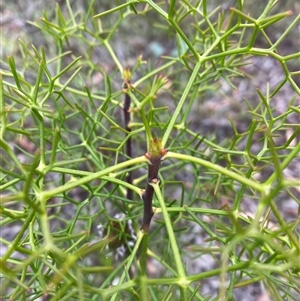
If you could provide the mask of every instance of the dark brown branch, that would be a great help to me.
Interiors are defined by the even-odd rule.
[[[154,190],[151,184],[158,182],[158,175],[159,169],[161,162],[162,157],[166,154],[167,150],[162,149],[160,140],[156,138],[150,141],[150,150],[144,155],[149,159],[148,172],[147,183],[146,188],[142,196],[144,204],[144,209],[142,227],[141,229],[148,233],[150,227],[150,223],[153,216],[152,202],[154,193]],[[123,108],[125,127],[127,132],[129,136],[127,137],[125,149],[126,154],[128,157],[132,157],[132,143],[130,134],[131,130],[130,126],[130,111],[131,99],[129,94],[131,74],[129,68],[125,68],[123,75],[124,80],[123,87],[123,91],[125,94],[124,104]],[[132,184],[133,181],[131,172],[129,172],[126,178],[127,183]],[[133,198],[133,193],[131,189],[127,189],[127,199],[132,200]]]
[[[130,112],[131,99],[129,95],[126,92],[126,91],[129,87],[129,83],[124,83],[123,88],[125,90],[124,92],[126,93],[125,96],[123,111],[124,113],[124,118],[125,126],[126,130],[130,130],[129,126],[130,120]]]
[[[152,154],[148,152],[144,155],[149,159],[150,162],[148,166],[148,175],[146,188],[143,194],[142,193],[142,197],[144,204],[144,210],[142,228],[140,228],[146,232],[148,232],[150,227],[150,223],[154,213],[152,207],[152,203],[154,192],[154,190],[151,184],[156,182],[159,181],[158,176],[158,174],[161,162],[162,157],[168,152],[164,149],[162,150],[161,150],[160,154],[152,155]]]
[[[125,127],[126,131],[129,133],[131,132],[131,128],[129,126],[131,120],[130,119],[130,111],[131,99],[129,95],[127,94],[126,90],[130,88],[130,81],[126,80],[123,85],[123,89],[125,93],[125,97],[123,110]],[[126,155],[130,158],[132,157],[132,143],[131,136],[129,136],[126,142],[125,147],[125,151]],[[132,184],[133,180],[131,171],[127,173],[126,179],[127,183]],[[133,192],[131,189],[127,189],[126,199],[132,200],[133,198]]]

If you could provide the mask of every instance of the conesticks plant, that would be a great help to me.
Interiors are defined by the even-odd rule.
[[[74,2],[66,0],[27,23],[35,34],[31,36],[25,33],[14,43],[15,49],[1,59],[0,101],[1,124],[0,133],[1,157],[0,177],[1,247],[1,299],[6,300],[166,300],[252,300],[248,289],[258,288],[259,294],[272,300],[298,300],[300,295],[299,194],[299,112],[299,50],[287,51],[285,41],[294,37],[300,18],[291,8],[285,10],[274,0],[256,3],[258,8],[255,12],[248,1],[238,0],[219,8],[214,2],[202,0],[193,1],[179,0],[157,1],[147,0]],[[270,65],[269,74],[276,74],[275,79],[252,74],[255,63],[260,67],[266,61]],[[217,113],[216,125],[212,130],[203,120]],[[240,97],[242,85],[248,85]],[[223,128],[224,117],[228,122]],[[254,91],[249,98],[249,89]]]

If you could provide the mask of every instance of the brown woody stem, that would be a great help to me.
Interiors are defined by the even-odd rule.
[[[130,88],[130,80],[125,78],[124,81],[123,85],[123,89],[125,93],[124,107],[123,108],[125,127],[126,131],[129,133],[131,132],[131,128],[129,127],[130,121],[130,110],[131,100],[130,96],[126,93],[126,90]],[[126,155],[130,158],[132,157],[132,143],[131,136],[129,136],[126,142],[125,147],[125,151]],[[133,192],[131,189],[127,189],[126,198],[130,200],[134,199],[133,198]],[[127,183],[132,184],[133,181],[131,172],[129,172],[126,177],[126,179]]]
[[[148,175],[146,188],[143,194],[142,193],[142,197],[144,204],[144,208],[143,221],[141,229],[145,231],[146,232],[148,232],[150,227],[150,223],[154,213],[152,207],[152,203],[154,192],[154,190],[151,184],[151,183],[155,183],[159,181],[158,174],[162,158],[167,152],[167,150],[163,149],[158,151],[160,152],[158,153],[152,154],[148,151],[145,155],[149,160],[148,171]],[[151,142],[156,144],[155,140]]]

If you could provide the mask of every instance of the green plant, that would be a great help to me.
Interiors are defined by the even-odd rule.
[[[299,159],[300,143],[296,141],[300,130],[299,124],[290,122],[300,111],[298,98],[300,90],[294,80],[300,73],[288,71],[287,62],[298,62],[299,52],[281,56],[277,49],[300,19],[299,14],[274,42],[267,34],[265,29],[291,15],[291,11],[272,15],[272,9],[277,1],[269,1],[259,17],[254,18],[243,11],[243,1],[237,1],[236,6],[226,11],[210,7],[206,1],[172,1],[158,3],[151,0],[121,2],[99,13],[96,1],[91,1],[83,12],[75,13],[67,0],[65,12],[57,4],[54,19],[48,17],[46,11],[40,21],[30,23],[43,32],[49,44],[55,48],[55,56],[49,56],[47,48],[29,46],[20,40],[18,55],[23,57],[17,64],[13,55],[3,62],[1,86],[1,227],[19,230],[11,239],[0,237],[4,253],[1,259],[2,298],[12,300],[35,300],[44,295],[51,300],[234,300],[234,289],[259,281],[263,283],[274,300],[296,300],[299,296],[299,218],[286,221],[280,210],[281,201],[288,197],[300,208],[296,189],[300,179],[285,177],[285,170]],[[234,135],[219,142],[214,135],[204,135],[190,123],[194,108],[204,105],[202,99],[218,88],[218,82],[223,81],[234,89],[235,77],[244,76],[243,69],[255,55],[273,57],[282,67],[283,79],[272,89],[265,83],[266,91],[257,90],[259,101],[256,105],[247,100],[249,123],[245,131],[240,131],[235,120],[231,120]],[[141,18],[153,20],[159,34],[176,42],[176,51],[162,58],[159,65],[152,61],[146,62],[140,57],[127,69],[118,57],[117,50],[122,28],[130,30],[134,21],[141,22]],[[212,257],[215,265],[205,272],[191,273],[186,265],[192,253],[197,257],[208,255]],[[278,114],[272,101],[286,83],[294,90],[283,113]],[[200,282],[214,276],[220,277],[220,290],[213,296],[203,296]],[[195,244],[186,237],[193,228],[201,228],[205,237],[204,245]],[[253,216],[245,214],[240,206],[249,199],[256,204]],[[112,251],[124,243],[126,252],[122,259],[114,258]],[[95,52],[110,60],[99,65],[95,61]],[[100,223],[104,227],[104,238],[100,239],[95,229]],[[143,214],[149,217],[141,223],[143,200],[150,205]],[[137,236],[134,246],[128,226],[129,220]],[[290,129],[292,133],[285,141],[275,139]],[[259,36],[264,38],[266,47],[256,47],[256,41]],[[269,175],[259,181],[255,176],[269,170]],[[149,264],[154,264],[157,270],[152,278]],[[155,221],[151,221],[151,204],[154,208]],[[151,164],[156,167],[153,173],[147,171]],[[223,198],[227,200],[225,208],[220,205]],[[115,213],[124,213],[122,218],[116,218]],[[260,151],[251,149],[254,143]],[[123,110],[125,122],[121,118]]]

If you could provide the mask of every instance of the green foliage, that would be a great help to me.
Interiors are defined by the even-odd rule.
[[[0,133],[1,153],[1,227],[12,231],[11,235],[1,237],[2,256],[1,261],[1,296],[6,300],[36,300],[43,295],[52,300],[234,300],[234,289],[258,282],[262,282],[273,300],[296,300],[299,296],[299,219],[286,220],[279,206],[288,196],[299,207],[297,192],[300,180],[286,176],[285,170],[299,158],[300,144],[298,140],[300,125],[288,122],[289,118],[300,113],[299,100],[300,90],[296,82],[299,71],[291,72],[287,64],[299,62],[300,52],[281,55],[278,48],[300,20],[300,15],[294,17],[290,24],[275,40],[266,31],[283,19],[291,17],[292,11],[271,14],[276,1],[270,0],[258,17],[252,17],[243,7],[243,1],[237,1],[234,7],[227,10],[209,6],[208,1],[132,1],[99,5],[94,0],[85,5],[85,11],[74,11],[68,0],[64,11],[57,3],[54,17],[45,11],[40,21],[29,22],[43,33],[48,47],[29,45],[21,40],[17,41],[19,49],[16,55],[9,55],[2,63],[0,95],[1,129]],[[205,136],[190,123],[195,107],[201,108],[207,96],[218,89],[222,79],[234,90],[236,77],[245,75],[243,69],[255,56],[272,57],[282,68],[282,78],[272,90],[265,82],[266,91],[257,90],[258,105],[245,100],[248,106],[249,125],[242,133],[232,119],[233,136],[220,142],[214,135]],[[170,39],[175,48],[165,56],[146,62],[138,55],[135,62],[120,59],[122,43],[133,44],[144,22],[149,22],[159,38]],[[155,192],[154,215],[149,234],[140,231],[142,211],[141,195],[146,183],[148,159],[144,155],[151,147],[169,150],[160,169],[160,181],[151,184]],[[206,271],[191,272],[186,265],[190,257],[199,258],[210,255],[215,264]],[[286,84],[294,90],[283,113],[278,114],[272,101]],[[214,276],[220,277],[220,289],[212,298],[201,293],[201,281]],[[131,97],[131,132],[127,131],[121,116],[125,92]],[[249,199],[256,205],[253,215],[245,214],[241,205]],[[196,235],[200,228],[206,240],[200,245],[190,240],[189,233]],[[130,136],[133,143],[133,159],[126,156],[125,145]],[[126,245],[126,254],[121,258],[116,258],[114,250],[122,244]],[[289,129],[293,133],[281,144],[275,139]],[[134,235],[128,228],[129,221],[137,236],[135,244],[131,243]],[[131,171],[134,176],[133,184],[126,182],[126,176]],[[128,189],[135,193],[133,200],[125,198]],[[132,82],[124,92],[123,77]],[[105,228],[102,239],[97,228],[100,223]],[[124,41],[123,32],[132,32]],[[259,37],[265,46],[256,46]],[[123,213],[122,218],[117,218],[114,213]],[[225,199],[228,204],[223,207],[220,202]],[[267,171],[267,176],[259,176]]]

